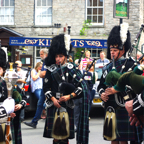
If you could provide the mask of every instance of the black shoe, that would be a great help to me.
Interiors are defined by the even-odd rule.
[[[36,124],[31,122],[23,122],[24,124],[33,128],[36,128]]]
[[[74,131],[77,132],[77,128],[75,128]]]

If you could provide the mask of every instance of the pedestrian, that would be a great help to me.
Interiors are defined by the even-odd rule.
[[[100,63],[104,63],[102,64],[104,65],[110,62],[106,57],[105,59],[106,55],[104,51],[101,51],[100,54],[100,60],[99,58],[96,62],[96,64]]]
[[[90,56],[91,54],[89,50],[86,50],[85,53],[85,58],[82,59],[82,65],[83,63],[82,68],[84,70],[85,70],[88,62],[93,60],[90,58]]]
[[[37,104],[37,109],[34,117],[31,122],[24,122],[24,125],[25,123],[28,127],[29,126],[33,128],[37,128],[36,127],[38,123],[39,118],[40,119],[42,113],[42,111],[44,116],[42,117],[44,118],[46,117],[45,112],[46,114],[45,109],[42,108],[45,107],[45,103],[44,105],[45,100],[45,96],[43,90],[44,89],[42,89],[40,97]],[[42,68],[39,77],[40,75],[40,79],[41,77],[43,82],[46,73],[46,69],[44,67],[45,63],[45,59],[48,55],[48,49],[46,48],[42,48],[40,51],[40,56],[43,62]]]
[[[131,48],[130,36],[130,32],[128,30],[128,23],[124,23],[119,26],[114,26],[111,31],[108,38],[107,42],[108,46],[107,55],[108,59],[113,59],[113,62],[110,63],[103,68],[103,75],[102,75],[98,89],[100,96],[104,103],[105,113],[105,119],[103,132],[103,136],[105,140],[109,140],[113,144],[117,144],[121,141],[121,144],[127,144],[128,141],[135,142],[136,140],[136,135],[134,130],[134,126],[130,126],[129,123],[129,118],[127,112],[124,107],[120,106],[123,105],[121,97],[123,97],[121,92],[116,95],[117,96],[111,95],[106,96],[105,89],[108,87],[105,85],[105,81],[109,72],[113,70],[112,69],[115,65],[115,68],[118,73],[121,72],[126,72],[130,68],[133,66],[134,62],[130,57],[127,62],[128,63],[125,63],[126,59],[121,56],[125,56],[127,51]],[[118,106],[115,100],[118,100]],[[110,117],[110,126],[108,123]],[[111,79],[111,87],[113,83]]]
[[[52,42],[49,50],[49,54],[45,61],[46,67],[47,65],[47,70],[46,75],[44,81],[44,91],[47,101],[47,116],[45,124],[44,133],[44,137],[49,138],[53,138],[53,144],[69,144],[68,139],[72,139],[75,137],[74,132],[74,117],[73,110],[74,106],[73,102],[73,98],[79,97],[83,97],[83,103],[80,115],[77,133],[77,143],[83,143],[88,144],[88,131],[89,123],[88,119],[89,111],[88,112],[89,105],[88,100],[87,100],[89,96],[88,93],[88,89],[86,84],[84,80],[80,79],[83,77],[78,69],[76,70],[75,66],[71,63],[67,63],[67,58],[68,54],[71,50],[70,41],[70,37],[67,35],[62,34],[55,36],[52,40]]]

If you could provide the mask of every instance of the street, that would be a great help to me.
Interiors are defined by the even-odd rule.
[[[102,108],[95,108],[91,111],[90,116],[91,118],[89,122],[90,122],[90,129],[89,140],[89,144],[107,144],[111,142],[104,141],[102,136],[103,126],[103,120],[104,112]],[[23,144],[43,144],[47,143],[52,144],[52,139],[44,138],[43,137],[43,133],[45,121],[46,120],[40,119],[36,129],[31,128],[23,124],[23,123],[21,124],[22,128],[22,136]],[[26,121],[31,121],[33,113],[31,116],[27,116],[25,120]],[[70,144],[76,144],[76,139],[74,139],[69,141]]]

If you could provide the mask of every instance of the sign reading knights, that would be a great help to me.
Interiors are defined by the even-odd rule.
[[[114,7],[113,14],[115,18],[129,18],[129,0],[114,0]]]

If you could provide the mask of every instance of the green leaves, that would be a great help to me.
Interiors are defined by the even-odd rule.
[[[92,25],[91,22],[91,20],[86,20],[83,22],[83,26],[81,30],[80,31],[80,35],[87,35],[87,34],[86,30],[89,29],[89,26]]]

